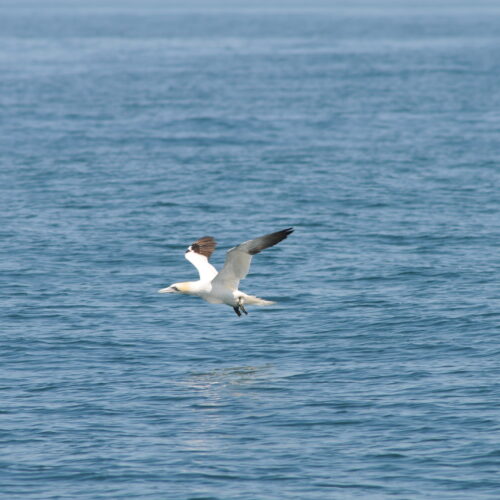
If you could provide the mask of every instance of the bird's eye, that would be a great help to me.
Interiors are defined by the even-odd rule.
[[[177,287],[176,286],[172,286],[172,289],[176,290],[174,291],[179,291]]]

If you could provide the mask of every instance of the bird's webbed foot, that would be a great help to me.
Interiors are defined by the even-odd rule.
[[[233,306],[233,309],[238,316],[241,316],[241,311],[240,313],[239,307],[235,306]]]
[[[245,308],[244,305],[243,297],[240,297],[238,300],[238,306],[240,310],[241,311],[246,315],[248,315],[248,313]]]

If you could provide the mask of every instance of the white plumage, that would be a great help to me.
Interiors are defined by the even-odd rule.
[[[175,283],[158,291],[162,293],[178,293],[198,296],[211,303],[222,303],[232,306],[238,317],[243,313],[248,314],[245,308],[245,304],[256,305],[269,305],[274,303],[248,294],[238,290],[241,279],[245,278],[248,273],[253,255],[280,242],[293,232],[292,227],[284,230],[269,234],[241,243],[227,252],[224,266],[219,273],[208,260],[215,249],[216,243],[213,237],[208,236],[201,238],[186,249],[185,257],[198,269],[200,279],[198,281]]]

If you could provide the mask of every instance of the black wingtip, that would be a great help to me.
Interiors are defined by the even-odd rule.
[[[194,252],[204,256],[209,259],[211,255],[216,248],[217,244],[214,238],[210,236],[204,236],[195,242],[189,247]],[[189,251],[189,249],[185,252]]]
[[[266,235],[247,242],[252,244],[248,250],[249,255],[254,255],[265,249],[275,245],[283,240],[289,236],[294,230],[292,227],[286,229],[272,233]]]
[[[293,227],[289,227],[285,229],[284,229],[281,231],[276,231],[278,232],[272,234],[278,241],[278,242],[283,240],[292,234],[295,230]]]

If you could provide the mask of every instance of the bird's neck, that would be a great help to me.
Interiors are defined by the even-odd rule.
[[[180,291],[185,294],[192,295],[198,295],[203,292],[204,292],[206,287],[206,283],[199,281],[194,281],[190,282],[184,282],[177,285]]]

